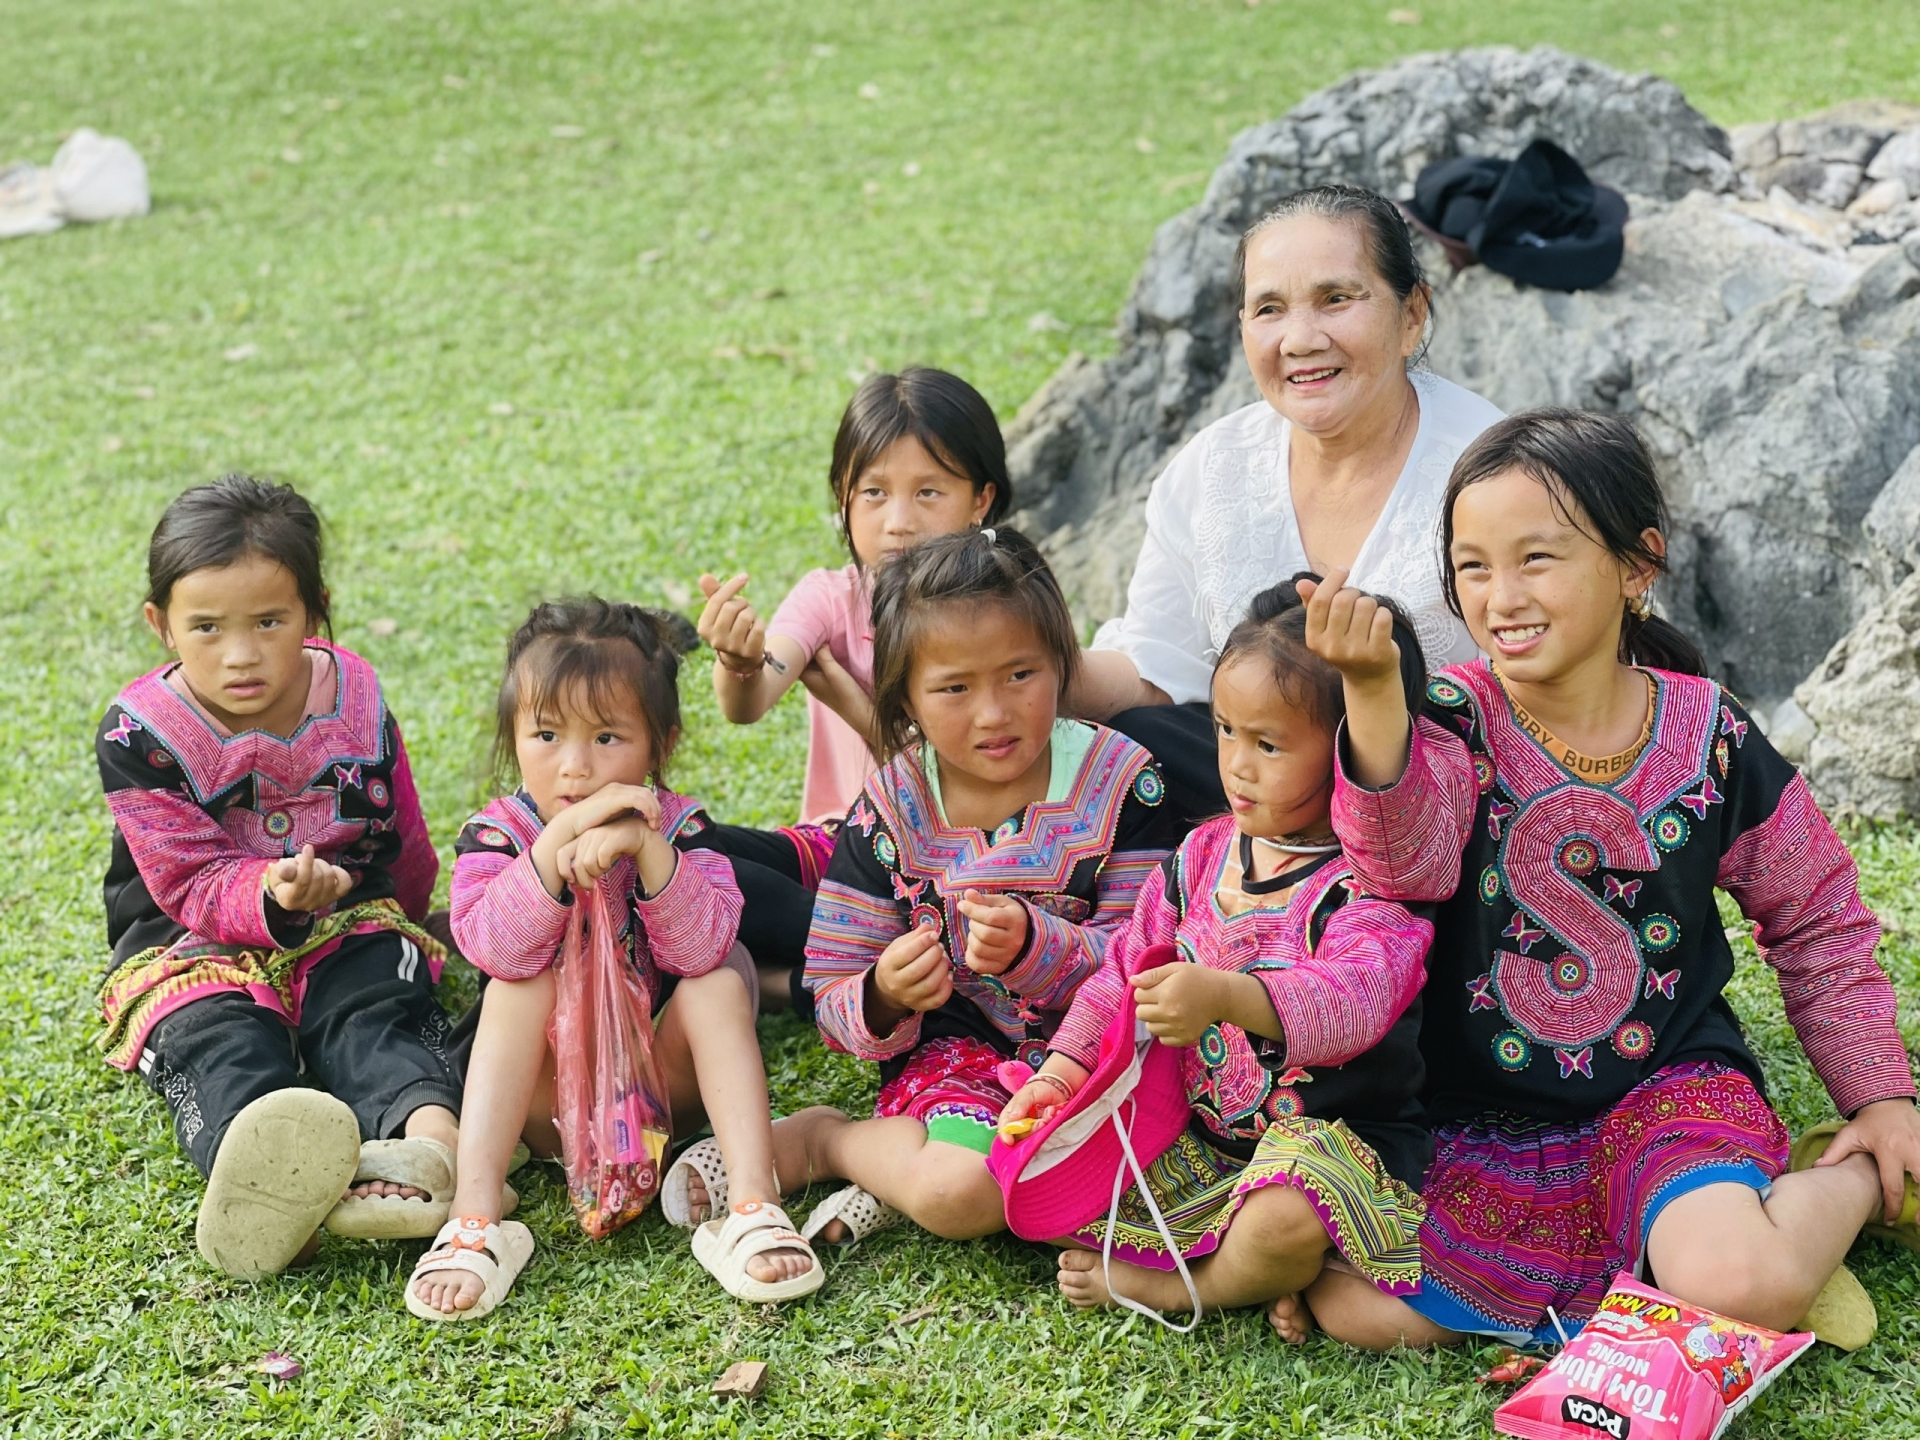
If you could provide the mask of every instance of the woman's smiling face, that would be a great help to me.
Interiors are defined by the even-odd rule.
[[[1312,435],[1336,433],[1380,401],[1386,388],[1405,386],[1405,361],[1417,351],[1427,315],[1426,293],[1418,290],[1403,301],[1374,266],[1363,219],[1298,215],[1269,224],[1254,235],[1247,246],[1241,332],[1246,358],[1263,396],[1277,412]]]

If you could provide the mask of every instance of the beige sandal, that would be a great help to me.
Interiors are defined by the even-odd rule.
[[[352,1184],[379,1180],[427,1191],[428,1199],[393,1196],[347,1197],[339,1200],[323,1222],[330,1232],[344,1237],[383,1240],[426,1238],[435,1236],[448,1219],[456,1181],[456,1157],[444,1143],[423,1136],[365,1142],[360,1146],[359,1163]],[[509,1184],[503,1184],[501,1216],[510,1216],[518,1207],[519,1193]]]
[[[679,1155],[663,1177],[659,1199],[663,1216],[673,1225],[690,1230],[727,1210],[728,1174],[717,1140],[709,1137],[690,1146]],[[690,1192],[691,1178],[696,1172],[701,1179],[708,1195],[708,1215],[698,1219],[694,1218]]]
[[[810,1244],[794,1229],[782,1208],[770,1202],[744,1202],[729,1209],[725,1220],[708,1220],[693,1231],[692,1247],[697,1260],[735,1298],[756,1303],[773,1303],[799,1298],[818,1290],[824,1282],[824,1271]],[[811,1263],[807,1271],[789,1279],[768,1283],[752,1277],[746,1263],[756,1255],[781,1249],[805,1251]]]
[[[810,1241],[818,1237],[827,1225],[837,1219],[846,1226],[848,1236],[838,1244],[852,1244],[905,1222],[906,1216],[857,1185],[850,1185],[830,1196],[814,1208],[801,1230],[802,1236]]]
[[[1874,1302],[1846,1265],[1837,1268],[1796,1328],[1811,1332],[1819,1340],[1847,1352],[1857,1351],[1869,1343],[1877,1331],[1878,1317]]]
[[[301,1251],[351,1182],[360,1151],[359,1127],[351,1109],[341,1100],[318,1090],[294,1086],[259,1097],[243,1108],[230,1124],[216,1154],[197,1219],[196,1244],[206,1261],[231,1275],[249,1279],[280,1272]]]
[[[436,1323],[475,1320],[485,1317],[504,1299],[534,1251],[534,1241],[526,1225],[513,1221],[491,1222],[480,1216],[450,1219],[437,1235],[435,1246],[422,1255],[405,1283],[404,1298],[407,1310],[419,1318]],[[413,1285],[419,1277],[446,1271],[461,1271],[481,1278],[484,1292],[471,1308],[446,1312],[431,1306],[417,1295]]]

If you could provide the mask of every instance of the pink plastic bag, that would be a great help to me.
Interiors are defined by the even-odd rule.
[[[652,1061],[652,1024],[646,993],[619,941],[614,909],[603,883],[577,888],[561,955],[555,966],[557,993],[548,1033],[556,1064],[555,1119],[571,1203],[584,1232],[601,1239],[636,1218],[659,1190],[662,1158],[672,1132],[666,1092]]]
[[[1815,1338],[1808,1333],[1784,1334],[1735,1321],[1676,1299],[1623,1275],[1618,1275],[1595,1316],[1558,1356],[1494,1414],[1499,1433],[1539,1440],[1718,1440],[1732,1420]]]

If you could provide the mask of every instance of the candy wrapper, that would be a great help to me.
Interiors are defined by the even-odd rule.
[[[1495,1412],[1495,1428],[1502,1434],[1538,1440],[1718,1440],[1736,1416],[1814,1340],[1812,1334],[1782,1334],[1739,1322],[1678,1300],[1621,1274],[1586,1327],[1542,1372]]]
[[[652,1028],[646,994],[618,938],[618,922],[604,882],[574,889],[574,904],[556,974],[556,1004],[549,1026],[549,1041],[556,1058],[555,1116],[570,1199],[583,1231],[601,1239],[637,1217],[656,1194],[661,1180],[660,1162],[672,1131],[666,1092],[651,1058]]]

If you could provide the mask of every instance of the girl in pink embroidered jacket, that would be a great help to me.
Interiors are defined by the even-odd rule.
[[[466,1109],[450,1218],[406,1282],[409,1312],[434,1322],[481,1318],[498,1303],[534,1249],[530,1231],[506,1217],[505,1177],[517,1142],[546,1157],[560,1154],[551,1022],[560,996],[554,972],[580,894],[596,886],[619,917],[621,950],[640,980],[655,1027],[653,1054],[676,1132],[684,1136],[710,1119],[716,1138],[696,1144],[664,1177],[661,1202],[670,1220],[692,1231],[695,1256],[735,1297],[774,1302],[817,1290],[824,1273],[779,1206],[779,1173],[805,1184],[807,1126],[820,1110],[772,1123],[756,1029],[757,981],[753,959],[737,941],[743,899],[727,857],[700,844],[710,826],[698,805],[659,784],[680,733],[677,657],[661,620],[636,606],[589,597],[541,603],[512,637],[496,707],[495,768],[522,783],[469,820],[457,842],[450,921],[461,950],[486,976],[467,1068]],[[711,1156],[693,1174],[693,1152]]]
[[[1109,730],[1057,717],[1077,654],[1070,615],[1040,554],[1017,532],[987,529],[928,540],[881,570],[875,596],[875,721],[891,756],[850,810],[816,904],[805,973],[828,1045],[881,1064],[883,1085],[874,1120],[844,1126],[827,1136],[827,1168],[938,1233],[960,1239],[1002,1228],[1000,1194],[983,1164],[996,1120],[1011,1091],[1007,1061],[1035,1068],[1076,989],[1098,967],[1110,934],[1129,914],[1143,882],[1176,839],[1158,770],[1144,749]],[[835,1215],[850,1202],[845,1191],[816,1214]]]
[[[1424,1282],[1410,1309],[1373,1309],[1348,1317],[1357,1338],[1443,1340],[1469,1331],[1545,1340],[1589,1317],[1616,1271],[1649,1266],[1662,1288],[1695,1303],[1780,1330],[1798,1324],[1873,1211],[1901,1212],[1905,1173],[1920,1173],[1920,1117],[1889,980],[1873,959],[1879,926],[1857,897],[1855,867],[1797,772],[1774,751],[1737,702],[1704,676],[1699,651],[1651,611],[1647,591],[1664,564],[1666,512],[1647,450],[1620,417],[1538,410],[1493,425],[1457,463],[1443,511],[1449,597],[1491,659],[1441,671],[1415,724],[1389,680],[1392,653],[1368,604],[1331,577],[1309,604],[1311,644],[1344,672],[1350,719],[1333,819],[1363,884],[1378,893],[1440,901],[1423,1040],[1437,1130],[1423,1238]],[[1712,893],[1717,885],[1737,900],[1780,981],[1787,1014],[1847,1124],[1817,1168],[1789,1175],[1785,1132],[1760,1094],[1761,1072],[1722,993],[1734,964]]]
[[[1128,986],[1137,993],[1139,1019],[1160,1042],[1180,1048],[1190,1125],[1120,1199],[1110,1274],[1102,1262],[1106,1217],[1060,1240],[1059,1288],[1076,1306],[1110,1305],[1116,1293],[1156,1308],[1187,1309],[1193,1302],[1175,1265],[1187,1259],[1201,1304],[1211,1310],[1289,1299],[1288,1339],[1305,1339],[1317,1280],[1330,1262],[1394,1295],[1417,1290],[1420,1271],[1418,1188],[1432,1149],[1418,1099],[1423,1076],[1418,1043],[1430,921],[1404,905],[1361,894],[1329,825],[1334,749],[1344,703],[1340,674],[1306,648],[1299,576],[1261,593],[1225,642],[1210,689],[1220,781],[1232,813],[1204,822],[1148,880],[1137,906],[1052,1037],[1045,1066],[1009,1103],[1001,1123],[1048,1115],[1086,1083]],[[1412,626],[1398,628],[1407,694],[1417,702],[1427,678]]]
[[[211,1181],[198,1225],[201,1253],[224,1269],[250,1275],[280,1268],[312,1237],[316,1223],[356,1235],[432,1233],[428,1190],[410,1182],[452,1154],[460,1092],[445,1055],[446,1019],[431,995],[442,948],[420,928],[438,869],[397,726],[371,667],[350,652],[312,637],[328,623],[318,516],[292,489],[235,475],[182,494],[163,515],[150,544],[147,622],[178,659],[132,683],[106,712],[95,747],[115,830],[104,892],[114,960],[101,992],[109,1063],[140,1071],[169,1103],[181,1145]],[[299,1086],[299,1064],[334,1096]],[[389,1198],[399,1208],[368,1228]]]

